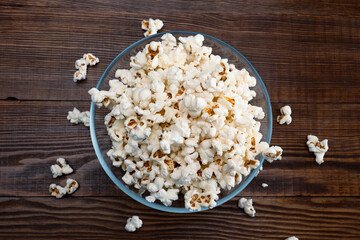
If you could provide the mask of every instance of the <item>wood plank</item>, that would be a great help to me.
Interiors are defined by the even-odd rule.
[[[360,211],[359,198],[253,198],[254,206],[257,212],[255,219],[245,215],[243,211],[237,207],[238,197],[212,210],[204,212],[188,214],[171,214],[151,209],[125,197],[104,197],[90,198],[69,197],[61,199],[49,198],[22,198],[0,198],[1,217],[0,222],[0,239],[7,239],[98,239],[154,239],[155,234],[157,239],[244,239],[248,240],[255,239],[284,239],[290,236],[297,236],[300,240],[313,239],[331,240],[346,239],[360,239]],[[143,221],[143,227],[134,233],[129,233],[124,230],[127,218],[137,214]]]
[[[263,78],[273,102],[322,103],[359,103],[358,93],[360,89],[360,71],[358,67],[360,62],[360,16],[341,16],[337,15],[323,16],[305,15],[220,13],[214,14],[185,12],[169,14],[164,12],[157,12],[155,16],[164,20],[165,24],[163,31],[178,30],[185,30],[201,32],[217,37],[234,46],[250,60]],[[42,7],[27,9],[26,3],[17,7],[5,7],[0,10],[0,73],[0,88],[5,90],[0,92],[0,99],[12,97],[22,100],[88,100],[86,91],[96,84],[102,73],[113,58],[130,44],[143,37],[143,33],[139,26],[142,19],[155,14],[148,12],[130,12],[111,10],[106,12],[90,10],[62,11],[55,7],[46,10]],[[92,52],[101,59],[99,65],[89,68],[87,80],[77,84],[71,82],[74,71],[74,61],[86,52]],[[45,5],[47,1],[38,3]]]
[[[76,192],[75,196],[121,196],[125,195],[109,179],[100,166],[95,155],[90,138],[89,129],[80,125],[73,125],[66,120],[67,111],[71,110],[75,106],[83,111],[89,108],[89,102],[53,101],[0,101],[0,196],[48,196],[48,185],[53,182],[64,184],[66,176],[53,181],[49,167],[59,157],[65,157],[76,171],[71,176],[79,181],[82,187]],[[244,194],[256,196],[360,196],[359,180],[360,152],[359,104],[291,104],[293,111],[293,123],[287,126],[279,125],[275,122],[272,140],[272,144],[278,145],[284,148],[283,160],[272,164],[265,163],[263,172],[244,190]],[[315,162],[313,154],[307,151],[306,138],[308,134],[318,135],[320,139],[328,138],[330,150],[325,157],[325,163],[319,167]],[[275,118],[282,104],[273,104],[273,114]],[[264,189],[260,186],[263,182],[268,183],[269,187]]]
[[[131,2],[127,1],[95,0],[91,0],[84,2],[74,2],[69,0],[65,0],[60,3],[56,1],[39,0],[35,2],[31,2],[22,0],[8,0],[2,2],[0,6],[3,8],[24,8],[26,9],[37,8],[58,9],[76,11],[84,11],[94,10],[94,5],[98,11],[105,12],[116,10],[130,12],[140,12],[146,10],[150,12],[164,12],[168,13],[179,12],[191,12],[200,13],[204,12],[219,13],[265,14],[303,14],[326,15],[359,15],[360,5],[358,1],[353,0],[341,1],[337,0],[327,1],[322,0],[318,1],[305,0],[300,2],[295,0],[287,1],[272,0],[266,1],[257,0],[251,1],[230,1],[232,0],[218,1],[212,0],[207,2],[206,7],[204,7],[204,2],[200,0],[186,1],[181,4],[175,0],[169,0],[137,1]]]

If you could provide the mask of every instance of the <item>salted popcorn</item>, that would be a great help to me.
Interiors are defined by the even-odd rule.
[[[272,146],[262,151],[262,154],[266,160],[270,163],[277,160],[281,160],[282,157],[281,156],[283,151],[281,147],[277,146]]]
[[[320,142],[318,138],[316,136],[312,135],[308,135],[307,137],[308,139],[307,144],[309,151],[314,153],[316,162],[320,165],[324,162],[324,158],[323,160],[325,154],[328,150],[329,149],[328,144],[328,140],[326,139]]]
[[[93,54],[90,53],[84,54],[82,58],[75,61],[75,67],[77,70],[74,74],[73,81],[75,82],[86,79],[87,71],[87,66],[92,66],[96,65],[99,61],[99,58],[95,57]]]
[[[255,212],[256,214],[255,208],[254,210],[252,199],[241,198],[238,202],[238,207],[244,209],[244,212],[251,217],[255,217]]]
[[[269,187],[268,186],[268,184],[264,183],[262,183],[262,187],[265,188]]]
[[[78,189],[79,185],[77,181],[73,179],[67,179],[65,189],[66,189],[66,193],[68,194],[72,194],[73,193]]]
[[[89,127],[90,125],[90,112],[88,111],[80,112],[75,106],[73,110],[68,112],[68,114],[67,118],[71,123],[76,124],[82,123],[86,126]]]
[[[58,158],[56,161],[57,164],[52,165],[50,168],[51,171],[53,175],[53,178],[57,178],[57,177],[62,175],[65,174],[65,175],[69,174],[73,172],[73,170],[69,164],[68,165],[64,158]]]
[[[261,140],[260,121],[265,115],[262,108],[249,104],[256,94],[251,88],[256,85],[256,80],[245,69],[239,70],[227,60],[212,54],[212,49],[203,45],[204,36],[200,35],[176,38],[170,34],[164,34],[160,41],[150,42],[140,51],[130,58],[130,69],[118,69],[115,73],[115,78],[109,81],[109,91],[93,88],[89,91],[92,101],[99,107],[106,107],[109,111],[104,120],[113,147],[106,153],[115,167],[121,167],[124,172],[121,180],[131,189],[145,195],[148,202],[160,202],[166,206],[171,206],[173,202],[179,199],[179,194],[183,194],[185,207],[193,211],[215,207],[221,190],[231,190],[261,164],[256,157],[270,146]],[[277,159],[281,158],[276,149],[273,153],[271,148],[266,155]]]
[[[156,34],[163,26],[164,25],[162,21],[158,19],[153,20],[155,19],[150,18],[149,20],[143,20],[141,24],[142,29],[147,31],[144,34],[145,37],[147,37],[151,35]]]
[[[51,184],[49,187],[49,191],[51,194],[53,196],[57,198],[62,198],[66,193],[66,189],[60,186],[55,184]]]
[[[138,229],[141,228],[143,223],[141,219],[137,216],[132,216],[132,217],[127,219],[127,222],[125,226],[125,230],[129,232],[134,232]]]
[[[280,124],[285,124],[283,123],[290,124],[292,122],[292,118],[291,115],[292,111],[290,106],[286,105],[287,106],[283,106],[280,110],[281,115],[278,115],[277,118],[277,122]]]
[[[293,236],[291,237],[284,239],[286,240],[299,240],[297,237]]]

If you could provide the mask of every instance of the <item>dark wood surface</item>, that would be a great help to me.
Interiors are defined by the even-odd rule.
[[[0,2],[0,239],[252,239],[283,239],[294,235],[301,239],[360,239],[360,95],[360,1],[215,1],[208,3],[201,1],[142,1],[138,2],[102,0],[82,1],[13,1],[5,0]],[[232,200],[210,211],[190,214],[170,214],[150,209],[129,198],[114,185],[102,169],[94,153],[88,127],[73,125],[66,120],[67,112],[75,106],[84,111],[90,106],[87,90],[94,86],[110,61],[128,45],[144,37],[139,22],[147,17],[160,18],[165,24],[163,31],[180,30],[197,31],[217,37],[234,46],[250,60],[262,77],[269,91],[274,117],[282,105],[291,104],[293,111],[293,123],[288,126],[281,126],[274,122],[272,143],[284,148],[283,160],[272,164],[265,163],[264,169],[245,190]],[[57,157],[65,157],[75,170],[72,176],[82,185],[74,195],[59,200],[49,197],[48,186],[51,182],[64,183],[66,176],[53,181],[49,168]],[[91,52],[100,58],[100,64],[89,69],[87,80],[76,84],[72,80],[74,61],[86,52]],[[325,154],[325,163],[319,167],[305,145],[307,134],[316,134],[320,139],[328,138],[330,150]],[[248,217],[235,205],[241,196],[253,197],[257,213],[255,218]],[[126,218],[138,214],[144,221],[144,227],[134,233],[127,233],[124,229]],[[261,188],[262,182],[269,183],[269,188]]]

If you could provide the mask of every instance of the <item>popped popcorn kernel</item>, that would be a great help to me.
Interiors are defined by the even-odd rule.
[[[251,217],[255,217],[255,212],[256,214],[255,208],[254,210],[252,199],[241,198],[238,202],[238,207],[244,209],[244,212]]]
[[[268,186],[268,184],[264,183],[262,183],[262,187],[265,188],[269,187]]]
[[[85,54],[84,53],[83,57],[75,61],[75,68],[78,70],[74,73],[73,80],[75,82],[80,81],[86,79],[87,71],[87,66],[92,66],[96,65],[99,61],[99,58],[95,57],[93,54],[89,53]]]
[[[315,157],[315,161],[320,165],[324,162],[324,158],[323,160],[325,154],[328,150],[329,149],[328,144],[328,140],[326,139],[319,141],[319,140],[316,136],[312,135],[308,135],[307,137],[308,139],[307,144],[309,151],[314,153]]]
[[[291,237],[284,239],[286,240],[299,240],[297,237],[293,236]]]
[[[286,105],[287,106],[283,106],[280,110],[281,115],[278,115],[277,118],[277,122],[280,124],[285,124],[283,123],[290,124],[292,121],[292,116],[291,118],[292,111],[290,106]]]
[[[90,125],[90,112],[88,111],[80,112],[75,106],[73,110],[68,112],[68,114],[67,118],[71,123],[76,124],[82,123],[87,127],[91,126]]]
[[[56,178],[63,175],[64,174],[66,175],[72,173],[73,171],[73,170],[69,164],[68,165],[64,158],[58,158],[56,161],[57,164],[52,165],[50,169],[53,175],[53,178]]]
[[[72,194],[73,193],[78,189],[79,185],[77,181],[73,179],[67,179],[65,189],[66,189],[66,193],[68,194]]]
[[[138,229],[141,228],[143,223],[141,219],[137,216],[132,216],[132,217],[127,219],[127,222],[125,226],[125,230],[129,232],[134,232]]]
[[[156,34],[163,26],[164,25],[162,21],[158,19],[153,20],[155,19],[149,18],[151,19],[145,20],[144,19],[141,23],[141,26],[143,30],[147,30],[146,31],[144,34],[145,37],[147,37],[151,35]]]
[[[281,156],[283,151],[281,147],[277,146],[273,146],[266,149],[262,152],[262,154],[266,160],[270,163],[277,160],[281,160],[282,158]]]
[[[66,189],[60,186],[55,184],[51,184],[49,187],[49,191],[51,194],[51,196],[53,196],[57,198],[62,198],[66,193]]]

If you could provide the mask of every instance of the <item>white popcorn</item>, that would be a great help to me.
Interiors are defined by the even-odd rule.
[[[276,160],[281,160],[282,157],[281,156],[283,151],[281,147],[277,146],[273,146],[266,149],[262,152],[262,154],[267,161],[271,163]]]
[[[184,97],[183,102],[183,103],[185,107],[189,113],[191,117],[195,118],[199,116],[200,115],[202,110],[206,107],[206,102],[203,98],[194,96],[195,95],[188,95]]]
[[[156,34],[163,26],[164,25],[162,21],[158,19],[153,20],[155,19],[150,18],[149,20],[143,20],[141,24],[142,29],[147,31],[144,34],[145,37],[147,37],[151,35]]]
[[[85,60],[87,66],[88,65],[93,66],[97,64],[98,62],[99,64],[99,58],[98,58],[93,55],[94,54],[88,53],[83,55],[83,59]]]
[[[277,122],[280,124],[285,124],[283,123],[290,124],[292,121],[292,117],[290,116],[292,112],[291,107],[287,105],[285,106],[284,106],[280,109],[281,115],[278,115],[277,118]]]
[[[67,194],[71,194],[75,192],[78,189],[79,185],[77,181],[73,179],[67,179],[66,183],[66,187],[65,187]]]
[[[264,183],[262,183],[262,187],[265,188],[269,187],[268,186],[268,184]]]
[[[62,198],[66,193],[66,189],[60,186],[55,184],[51,184],[49,187],[49,191],[51,194],[51,195],[56,197],[57,198]]]
[[[156,201],[156,198],[153,196],[151,195],[144,198],[149,202],[152,203]]]
[[[141,228],[143,223],[141,219],[137,216],[132,216],[132,217],[127,219],[127,222],[125,226],[125,230],[129,232],[134,232],[138,229]]]
[[[256,85],[256,80],[245,69],[239,70],[227,60],[212,54],[212,49],[203,45],[204,36],[200,35],[179,38],[179,42],[172,34],[163,34],[160,41],[152,41],[143,49],[130,58],[130,69],[118,69],[115,73],[115,79],[109,81],[110,90],[106,91],[94,88],[89,91],[92,101],[99,107],[103,106],[109,109],[104,121],[113,146],[107,153],[114,166],[123,168],[122,180],[125,184],[138,190],[139,195],[146,193],[145,199],[149,202],[161,201],[165,206],[171,206],[172,202],[179,199],[179,194],[183,194],[185,207],[193,211],[206,207],[215,208],[221,189],[230,190],[238,184],[256,168],[260,163],[255,157],[269,148],[267,143],[261,142],[260,123],[257,119],[261,119],[265,116],[262,108],[248,104],[257,94],[249,88]],[[147,27],[149,34],[153,31]],[[84,64],[79,60],[78,65]]]
[[[53,178],[57,178],[57,177],[62,175],[65,174],[69,174],[73,172],[73,170],[70,166],[70,165],[66,163],[65,159],[61,158],[58,158],[56,162],[58,163],[53,165],[52,165],[50,169],[53,175]]]
[[[86,79],[87,71],[87,67],[88,65],[92,66],[97,64],[99,61],[99,59],[92,54],[90,53],[83,55],[83,58],[76,60],[75,64],[75,68],[78,69],[74,74],[73,79],[74,83],[75,82]]]
[[[241,198],[238,202],[238,207],[244,209],[244,212],[251,217],[255,217],[255,212],[256,214],[255,208],[254,210],[252,199]]]
[[[62,170],[60,166],[56,164],[55,164],[51,166],[50,169],[53,175],[53,178],[57,178],[57,177],[62,175],[63,174]]]
[[[89,127],[90,125],[90,112],[88,111],[80,112],[75,106],[73,110],[68,112],[68,114],[67,118],[71,123],[76,124],[80,123],[81,121],[85,126]]]
[[[177,189],[168,189],[167,191],[163,189],[160,190],[160,191],[155,194],[156,198],[160,200],[165,206],[171,206],[172,202],[178,199],[178,194],[179,190]]]
[[[286,240],[299,240],[297,237],[293,236],[291,237],[284,239]]]
[[[325,154],[328,150],[329,149],[328,144],[328,140],[326,139],[320,142],[318,138],[316,136],[312,135],[308,135],[307,138],[308,138],[307,145],[310,152],[313,152],[316,158],[315,159],[318,164],[321,165],[324,161],[323,159]]]

